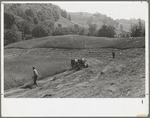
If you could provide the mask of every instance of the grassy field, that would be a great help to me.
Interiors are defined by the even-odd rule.
[[[111,48],[95,49],[71,49],[73,50],[65,49],[45,49],[41,48],[39,49],[33,49],[28,52],[28,55],[38,55],[43,56],[47,54],[58,58],[58,54],[63,59],[72,57],[85,57],[87,61],[90,65],[88,68],[77,71],[70,70],[66,70],[60,74],[56,74],[53,76],[47,77],[44,79],[37,81],[39,87],[31,89],[28,88],[22,89],[19,87],[12,88],[5,91],[5,97],[18,98],[48,98],[104,98],[141,98],[145,96],[145,48],[138,48],[119,50],[120,49],[115,49],[116,55],[115,59],[112,59]],[[49,71],[42,71],[46,74],[49,74],[50,70],[51,72],[53,68],[49,68]],[[17,75],[17,71],[20,72],[19,69],[14,69],[16,70],[15,74]],[[26,82],[22,82],[22,84],[29,85],[25,83],[30,80],[26,80]],[[50,65],[47,60],[47,65],[43,68],[46,69],[46,66]],[[10,49],[6,49],[7,53],[11,50]],[[58,60],[57,61],[63,62],[64,60]],[[27,54],[27,52],[25,51],[22,53]],[[25,64],[21,63],[25,68]],[[43,67],[41,63],[41,65],[39,69]],[[10,67],[14,68],[16,65]],[[29,67],[26,67],[30,71]],[[62,69],[61,67],[56,69]],[[51,63],[54,61],[56,60],[52,60]],[[68,61],[66,64],[70,62]],[[10,71],[6,71],[9,73]],[[66,67],[67,69],[67,64]],[[9,78],[4,78],[7,79]]]
[[[33,79],[31,77],[33,76],[32,67],[34,67],[38,70],[39,74],[39,79],[42,79],[64,71],[69,69],[70,63],[70,59],[66,57],[62,57],[58,55],[56,56],[53,55],[47,52],[42,54],[41,52],[42,50],[35,49],[33,50],[25,50],[15,49],[15,53],[7,55],[8,53],[9,52],[13,50],[6,50],[5,53],[7,52],[6,56],[5,54],[4,69],[4,87],[5,89],[9,89],[18,86],[23,85],[24,83],[29,81]],[[17,53],[17,50],[21,50],[19,51]]]
[[[32,69],[33,66],[38,70],[39,74],[39,81],[38,83],[42,80],[51,76],[55,76],[59,73],[65,72],[69,72],[71,67],[70,66],[70,58],[78,58],[85,57],[89,62],[89,72],[95,70],[97,75],[93,74],[92,78],[95,83],[90,84],[88,93],[91,95],[90,91],[92,86],[99,87],[98,82],[101,86],[102,84],[95,78],[99,77],[99,72],[104,70],[105,76],[102,76],[104,83],[109,84],[107,83],[110,78],[114,81],[117,82],[120,77],[120,82],[124,82],[124,85],[120,86],[118,90],[123,91],[123,87],[127,88],[132,86],[129,81],[126,80],[126,78],[130,78],[131,82],[135,83],[135,88],[139,86],[138,81],[142,87],[145,80],[143,79],[142,83],[140,83],[141,79],[137,80],[136,78],[139,78],[139,75],[144,75],[145,71],[144,72],[145,66],[145,48],[140,48],[145,46],[145,42],[144,38],[137,39],[133,39],[121,38],[122,39],[115,38],[111,38],[78,36],[74,36],[68,35],[69,36],[44,37],[20,42],[11,44],[5,47],[4,52],[4,89],[7,90],[17,87],[21,86],[30,81],[32,81],[33,74]],[[76,73],[76,74],[64,75],[62,74],[60,78],[56,82],[56,86],[60,84],[64,89],[68,88],[62,85],[71,82],[72,86],[69,87],[74,87],[78,84],[83,84],[79,82],[84,82],[88,81],[88,73],[84,70]],[[111,51],[115,48],[116,54],[116,61],[112,62],[111,63],[112,57]],[[81,97],[81,96],[85,97],[84,94],[73,94],[77,88],[70,88],[71,92],[73,90],[72,96]],[[55,97],[60,97],[59,95],[64,96],[62,97],[66,97],[69,95],[61,94],[62,87]],[[68,78],[65,83],[60,81],[64,81],[63,77]],[[110,97],[105,92],[104,95],[99,95],[104,97],[106,96]],[[45,88],[45,84],[50,84],[46,81],[43,82],[46,82],[42,87]],[[74,80],[78,80],[78,82],[74,84]],[[115,96],[124,96],[122,95],[117,95],[117,91]],[[51,87],[55,86],[55,82],[54,83]],[[136,90],[133,89],[131,93]],[[72,81],[71,78],[75,78]],[[105,85],[104,88],[108,85],[103,84]],[[85,91],[80,90],[84,93]],[[143,96],[143,94],[139,96]],[[134,49],[127,49],[132,48]]]
[[[39,38],[24,41],[11,44],[6,46],[5,48],[68,48],[73,49],[96,48],[116,48],[121,49],[134,48],[138,48],[145,47],[145,38],[134,39],[124,38],[114,38],[96,37],[83,36],[73,35],[67,35],[63,36],[51,36]]]

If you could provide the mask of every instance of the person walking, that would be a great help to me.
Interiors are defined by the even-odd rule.
[[[34,84],[38,86],[36,82],[36,81],[38,77],[38,73],[36,69],[34,68],[36,67],[33,67],[33,71],[34,77],[33,76],[34,82]]]
[[[112,52],[113,60],[115,57],[115,51]]]

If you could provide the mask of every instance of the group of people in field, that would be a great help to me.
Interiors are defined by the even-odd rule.
[[[88,68],[88,64],[86,63],[86,59],[82,58],[80,59],[71,59],[71,65],[72,69],[80,70],[82,68]],[[37,85],[38,87],[36,80],[37,82],[38,77],[38,73],[36,69],[34,68],[36,67],[32,67],[34,76],[32,77],[34,80],[34,85]],[[112,51],[113,60],[115,57],[115,51]]]
[[[74,69],[78,70],[82,68],[87,68],[88,66],[87,62],[86,64],[86,59],[82,58],[80,59],[71,59],[71,65],[72,69]]]

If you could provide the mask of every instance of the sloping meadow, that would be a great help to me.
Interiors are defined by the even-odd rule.
[[[69,50],[70,49],[86,49],[93,48],[116,48],[120,49],[133,48],[138,48],[145,47],[145,39],[143,38],[136,38],[131,39],[125,38],[111,38],[97,37],[93,37],[73,35],[67,35],[65,36],[52,36],[23,41],[11,44],[4,47],[4,89],[10,89],[14,87],[21,86],[27,82],[32,80],[33,73],[32,71],[32,67],[34,67],[38,70],[39,74],[39,79],[43,79],[50,76],[60,73],[67,70],[71,68],[70,63],[71,55],[63,56],[62,52],[60,55],[59,50],[65,49]],[[53,48],[53,51],[49,50]],[[57,48],[55,52],[54,50]]]
[[[39,38],[24,41],[15,43],[5,46],[5,48],[70,48],[74,49],[78,48],[82,49],[87,48],[116,48],[120,49],[133,48],[140,48],[145,47],[145,39],[144,37],[136,38],[128,39],[130,38],[115,38],[97,37],[81,36],[75,35],[67,35],[63,36],[51,36]]]
[[[70,67],[70,59],[67,57],[62,57],[61,55],[57,55],[57,52],[55,55],[42,51],[42,49],[37,49],[21,51],[24,49],[15,49],[17,50],[21,50],[16,53],[11,55],[5,55],[4,60],[4,88],[5,90],[8,89],[15,87],[20,86],[24,84],[33,80],[33,72],[32,67],[34,67],[38,70],[39,76],[38,80],[43,79],[50,76],[57,74],[69,69]],[[9,51],[14,49],[8,49]]]

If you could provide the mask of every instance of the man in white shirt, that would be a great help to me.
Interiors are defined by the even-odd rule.
[[[36,81],[38,77],[38,73],[36,69],[33,67],[34,79],[34,84],[37,85]]]

